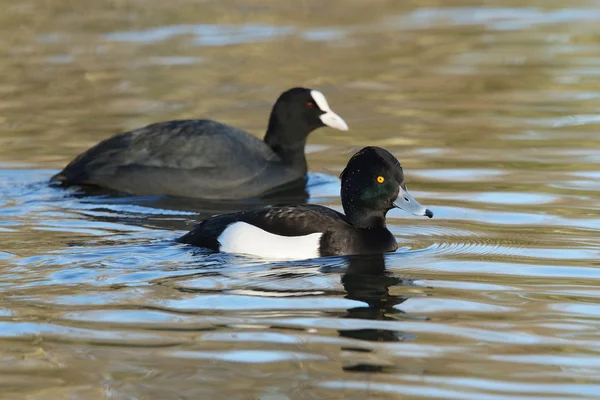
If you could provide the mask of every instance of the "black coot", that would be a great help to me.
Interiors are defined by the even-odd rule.
[[[307,165],[304,150],[308,134],[319,127],[327,126],[342,130],[348,129],[344,120],[331,110],[323,94],[319,91],[303,88],[293,88],[281,94],[272,109],[266,134],[263,141],[244,131],[225,124],[209,120],[182,120],[157,123],[135,130],[119,134],[105,140],[78,156],[50,181],[66,186],[76,185],[104,188],[135,195],[166,195],[213,200],[239,200],[259,197],[306,182]]]

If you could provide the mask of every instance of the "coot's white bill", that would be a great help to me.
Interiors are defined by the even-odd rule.
[[[311,95],[320,110],[325,113],[319,117],[324,124],[332,128],[337,129],[344,131],[348,131],[348,126],[344,120],[337,114],[331,110],[324,95],[320,92],[316,90],[311,90]]]

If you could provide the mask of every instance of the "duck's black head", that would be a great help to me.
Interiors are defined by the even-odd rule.
[[[299,156],[304,161],[304,147],[306,143],[307,136],[315,129],[326,126],[345,131],[348,127],[344,120],[331,110],[325,97],[320,91],[303,88],[292,88],[281,94],[274,105],[270,116],[268,128],[264,140],[284,161],[295,162]]]
[[[385,215],[392,207],[400,208],[415,215],[433,218],[433,213],[418,203],[409,193],[404,182],[404,176],[402,167],[398,160],[388,151],[378,147],[366,147],[352,156],[340,177],[342,182],[341,191],[341,196],[344,212],[354,225],[365,228],[369,228],[385,226]]]

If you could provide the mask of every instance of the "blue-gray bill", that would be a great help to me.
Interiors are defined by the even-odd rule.
[[[411,214],[418,216],[426,216],[429,218],[433,218],[433,212],[420,204],[415,200],[405,187],[400,187],[400,192],[397,198],[393,203],[394,207],[401,209]]]

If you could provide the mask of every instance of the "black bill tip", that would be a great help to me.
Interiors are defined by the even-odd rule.
[[[434,214],[433,213],[431,210],[427,209],[425,210],[425,214],[428,218],[432,218]]]

